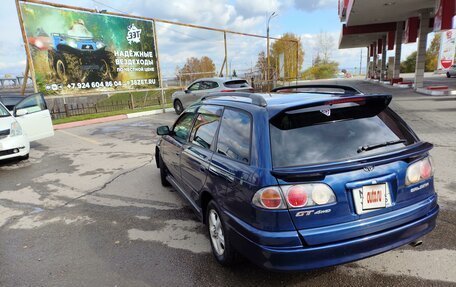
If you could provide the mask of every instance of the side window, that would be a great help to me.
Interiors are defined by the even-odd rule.
[[[195,114],[194,112],[185,112],[179,119],[175,124],[173,129],[174,135],[175,138],[182,141],[186,141],[190,133],[190,132]]]
[[[205,89],[214,89],[218,87],[219,87],[218,83],[213,81],[206,81],[202,83],[206,84],[205,85]]]
[[[16,106],[16,110],[22,109],[26,110],[28,114],[37,112],[47,109],[46,104],[41,94],[35,94],[29,96],[22,101]]]
[[[191,133],[190,141],[194,144],[210,150],[219,124],[221,114],[223,110],[222,107],[214,106],[202,106],[198,111],[198,115],[197,115],[193,129]]]
[[[199,90],[201,89],[200,86],[201,82],[197,82],[193,84],[188,88],[188,90],[193,91]]]
[[[229,109],[225,109],[222,119],[218,136],[217,148],[216,152],[225,156],[245,163],[249,163],[250,157],[251,133],[251,117],[245,112]]]

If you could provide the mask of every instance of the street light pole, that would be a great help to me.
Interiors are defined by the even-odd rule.
[[[268,84],[269,78],[269,74],[270,60],[269,37],[269,24],[272,17],[276,16],[276,12],[273,12],[269,17],[267,23],[267,59],[266,76],[266,80]]]

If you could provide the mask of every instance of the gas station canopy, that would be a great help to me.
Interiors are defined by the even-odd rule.
[[[451,29],[455,8],[455,0],[339,0],[339,15],[341,22],[344,22],[340,39],[339,48],[343,49],[347,48],[366,47],[380,38],[389,32],[396,31],[396,22],[406,22],[406,32],[412,35],[404,35],[404,43],[416,42],[416,31],[419,25],[419,14],[423,11],[428,10],[431,15],[431,19],[429,25],[436,31]]]

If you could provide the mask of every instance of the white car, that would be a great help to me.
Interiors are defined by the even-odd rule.
[[[0,102],[0,160],[15,158],[28,159],[30,147],[30,142],[48,137],[53,136],[54,132],[51,117],[42,94],[37,93],[26,97],[15,106],[12,113]]]

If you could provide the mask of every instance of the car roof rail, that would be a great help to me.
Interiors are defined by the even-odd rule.
[[[345,85],[329,84],[301,84],[303,85],[298,85],[284,86],[275,88],[270,92],[274,92],[307,93],[322,93],[327,94],[332,92],[324,91],[319,91],[315,89],[339,89],[344,91],[344,94],[348,95],[352,95],[363,94],[361,91],[353,87]],[[299,91],[299,89],[313,89],[315,90],[303,91]]]
[[[202,101],[206,99],[220,97],[225,96],[238,97],[249,98],[252,100],[252,104],[262,107],[266,107],[267,103],[263,96],[254,93],[238,92],[227,92],[219,93],[215,92],[201,98],[201,102]]]

